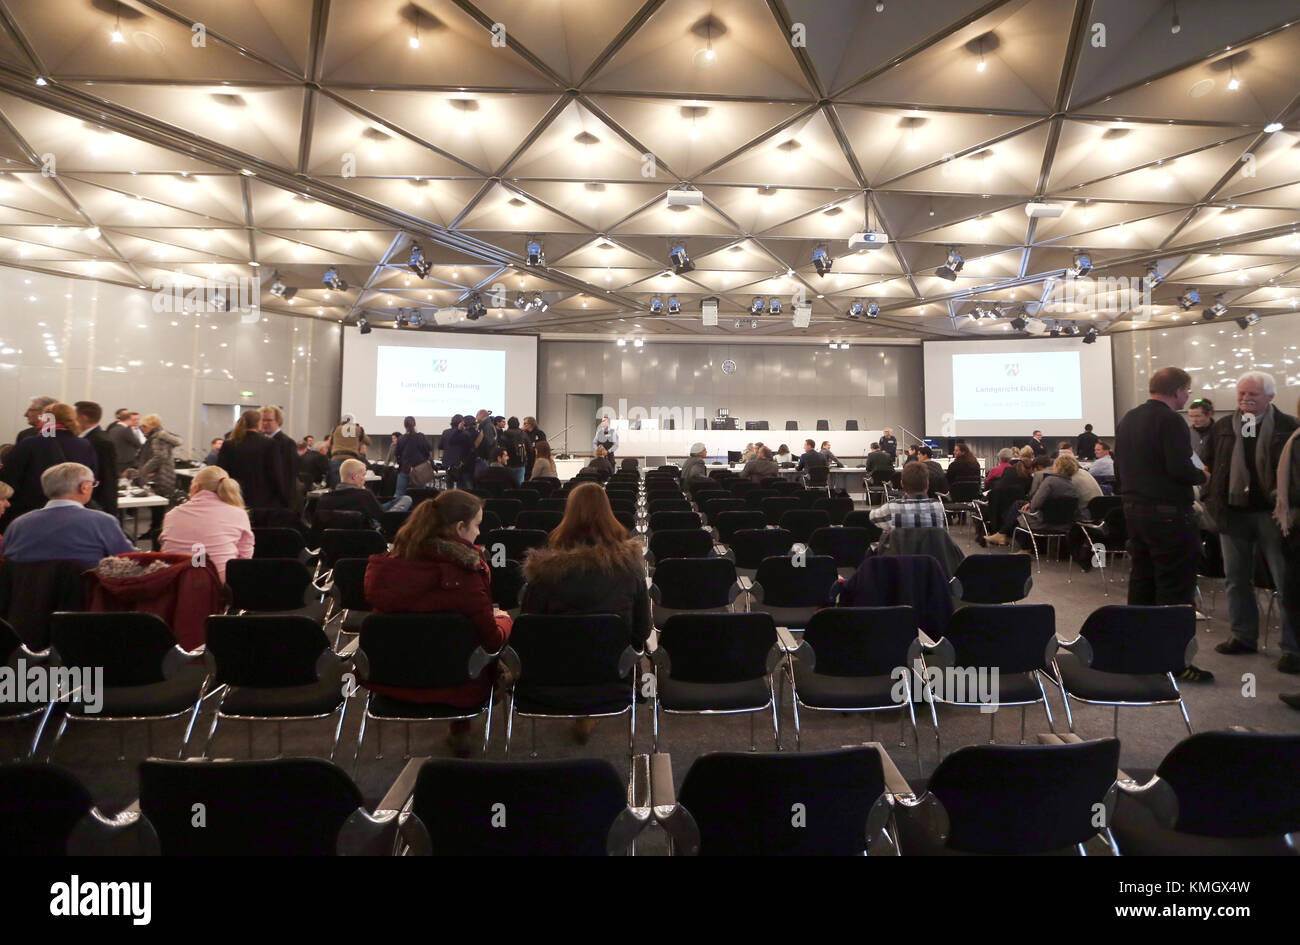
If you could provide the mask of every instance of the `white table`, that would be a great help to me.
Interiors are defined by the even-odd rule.
[[[140,510],[147,508],[164,507],[170,503],[168,498],[150,493],[142,496],[124,495],[119,495],[117,503],[118,515],[120,521],[124,518],[123,513],[128,510],[134,512],[134,528],[131,536],[133,541],[139,537]]]

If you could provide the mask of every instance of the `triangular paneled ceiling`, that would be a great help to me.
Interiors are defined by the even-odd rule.
[[[430,326],[437,308],[456,312],[443,327],[578,334],[936,337],[1009,331],[1011,316],[1037,313],[1117,329],[1154,327],[1176,318],[1186,288],[1267,314],[1294,310],[1300,272],[1300,13],[1293,0],[1180,0],[1176,9],[1164,0],[474,0],[64,0],[0,0],[0,264],[144,287],[164,279],[261,275],[265,308],[303,317],[384,322],[417,309]],[[1150,315],[1055,306],[1050,299],[1079,252],[1090,254],[1094,277],[1162,276]],[[864,228],[889,233],[888,246],[852,253],[846,240]],[[812,303],[812,327],[796,331],[789,321],[796,298]],[[783,315],[751,317],[753,298],[782,300]],[[719,327],[700,325],[700,300],[719,298]],[[935,276],[953,249],[966,261],[954,281]],[[666,191],[697,190],[701,205],[668,207]],[[681,244],[696,268],[674,274],[668,253]],[[848,317],[853,302],[879,302],[877,320]],[[1029,218],[1031,202],[1059,203],[1059,217]],[[470,322],[462,316],[477,292],[490,317]],[[526,264],[530,238],[544,246],[545,269]],[[408,266],[415,243],[430,267],[423,278]],[[273,277],[298,292],[289,301],[269,293]],[[329,265],[349,284],[346,290],[321,284]],[[812,260],[823,248],[835,262],[820,276]],[[1005,317],[968,318],[977,306]]]

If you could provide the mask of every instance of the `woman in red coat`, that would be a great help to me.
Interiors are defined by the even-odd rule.
[[[482,518],[482,500],[467,491],[451,490],[419,505],[395,536],[392,552],[370,557],[364,580],[366,598],[375,613],[452,612],[464,614],[477,626],[480,645],[488,652],[497,652],[509,637],[511,622],[508,615],[494,606],[491,589],[491,571],[475,543]],[[372,690],[407,701],[433,703],[470,708],[481,704],[493,684],[493,675],[487,671],[479,678],[448,689],[431,690],[373,686]],[[456,754],[466,756],[470,753],[469,720],[452,721],[449,743]]]

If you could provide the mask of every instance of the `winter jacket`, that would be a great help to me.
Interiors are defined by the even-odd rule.
[[[568,549],[534,548],[527,553],[522,568],[527,582],[521,604],[521,613],[552,614],[592,614],[613,613],[622,617],[629,630],[629,641],[636,650],[643,646],[651,630],[650,607],[642,543],[636,540],[626,540],[613,545],[581,545]]]
[[[98,461],[93,444],[62,427],[56,427],[53,436],[35,434],[18,441],[9,453],[0,472],[0,480],[10,485],[14,490],[10,507],[0,520],[0,530],[6,529],[11,522],[23,513],[44,507],[47,499],[40,484],[41,474],[52,466],[67,462],[76,462],[85,465],[98,475]]]
[[[189,651],[204,645],[206,620],[209,615],[221,613],[226,607],[222,581],[211,558],[207,559],[203,567],[196,567],[191,554],[131,553],[105,561],[125,559],[142,567],[161,561],[170,566],[147,574],[115,575],[102,566],[84,574],[86,609],[91,612],[138,612],[154,614],[162,619],[172,631],[177,644]]]
[[[182,439],[160,427],[147,435],[146,441],[137,458],[138,466],[137,483],[150,485],[155,494],[168,497],[175,491],[176,475],[173,457],[173,449],[182,443]]]
[[[1233,452],[1238,445],[1238,437],[1232,424],[1236,415],[1235,410],[1216,420],[1203,440],[1201,456],[1210,473],[1210,480],[1201,492],[1201,500],[1221,531],[1225,530]],[[1297,417],[1286,414],[1271,403],[1270,408],[1273,412],[1273,431],[1270,455],[1274,464],[1279,463],[1283,448],[1298,424]],[[1267,507],[1271,510],[1275,497],[1274,493],[1267,497]]]
[[[239,483],[246,508],[251,510],[276,507],[276,490],[273,484],[275,456],[270,439],[257,432],[249,432],[240,441],[226,439],[218,454],[218,465]]]

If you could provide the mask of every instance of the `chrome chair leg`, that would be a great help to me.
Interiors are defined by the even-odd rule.
[[[751,741],[750,749],[751,753],[756,751],[755,734],[755,717],[756,713],[749,713],[750,723],[750,743]]]
[[[1118,738],[1118,705],[1114,706],[1113,737]]]
[[[371,694],[368,692],[363,710],[353,762],[353,776],[355,780],[359,764],[359,760],[363,746],[366,732],[368,713],[371,698]]]
[[[345,717],[350,700],[349,698],[345,697],[340,706],[339,717],[336,727],[330,751],[330,760],[333,761],[337,752]]]
[[[58,729],[46,760],[48,762],[53,762],[55,753],[67,727],[69,719],[69,716],[65,713]]]
[[[27,756],[28,760],[35,760],[38,747],[42,736],[55,707],[55,700],[51,700],[42,714],[28,751]]]
[[[538,757],[536,739],[536,725],[537,719],[534,717],[531,721],[531,746],[530,757],[534,758]]]
[[[488,751],[489,744],[492,725],[495,689],[489,690],[489,698],[485,722],[482,752],[485,756]]]

